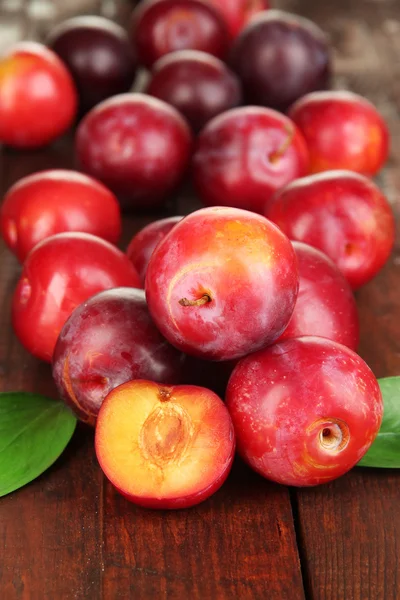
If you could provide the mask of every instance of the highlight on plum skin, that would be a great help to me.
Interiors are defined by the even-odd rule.
[[[114,288],[94,295],[75,309],[61,330],[53,355],[53,375],[61,397],[83,422],[94,425],[101,405],[106,395],[117,386],[133,379],[150,379],[157,382],[181,383],[184,356],[165,340],[154,325],[149,314],[143,290],[131,288]]]
[[[355,351],[359,341],[359,322],[356,302],[351,287],[336,265],[326,254],[315,248],[301,242],[292,241],[298,262],[299,278],[299,291],[292,316],[287,327],[278,340],[281,340],[309,335],[324,337],[340,343]]]
[[[192,162],[193,181],[202,203],[207,206],[218,206],[225,205],[252,211],[263,214],[265,205],[275,192],[293,180],[306,175],[308,171],[308,151],[302,134],[290,119],[274,110],[257,106],[245,106],[227,111],[211,120],[200,133],[197,139]]]
[[[204,359],[221,361],[236,359],[267,345],[279,337],[287,325],[293,311],[298,291],[298,277],[296,256],[289,240],[275,225],[260,215],[239,209],[224,207],[213,207],[195,211],[178,223],[154,250],[147,269],[145,285],[147,302],[153,319],[163,335],[177,348],[187,353]]]
[[[184,216],[173,216],[151,222],[134,235],[129,244],[126,253],[139,274],[142,282],[144,283],[148,264],[154,250],[159,243]]]
[[[221,14],[211,4],[198,0],[144,0],[133,10],[130,28],[130,38],[140,63],[150,69],[156,61],[167,54],[179,50],[199,50],[223,59],[227,52],[229,44],[229,35],[227,26]]]
[[[144,507],[158,509],[175,509],[191,507],[205,500],[218,490],[226,479],[232,466],[235,449],[235,437],[231,419],[225,405],[219,397],[210,390],[194,386],[168,386],[144,380],[136,380],[125,383],[111,391],[102,404],[97,421],[95,439],[96,454],[104,474],[120,493],[134,503]]]
[[[266,203],[265,216],[272,221],[292,240],[304,242],[321,250],[331,258],[346,278],[354,290],[369,282],[378,274],[389,258],[393,247],[395,236],[395,223],[392,209],[387,199],[377,186],[368,178],[357,173],[349,171],[330,171],[298,179],[277,192],[272,199]]]
[[[72,77],[65,66],[55,53],[42,44],[34,42],[19,42],[11,47],[7,53],[0,59],[0,142],[19,149],[37,148],[48,144],[60,136],[73,124],[77,110],[78,96]]]
[[[313,486],[336,479],[354,467],[370,447],[379,431],[383,414],[383,402],[378,382],[367,364],[352,350],[331,340],[310,336],[283,341],[242,359],[235,368],[229,382],[225,401],[233,421],[239,453],[252,468],[265,477],[281,484],[295,486]]]
[[[332,170],[346,169],[371,177],[377,174],[386,161],[389,153],[390,137],[388,128],[382,116],[371,102],[362,96],[349,91],[335,90],[336,91],[316,92],[307,94],[294,103],[288,114],[302,132],[305,138],[310,154],[310,173],[315,173]]]
[[[22,178],[7,191],[0,209],[0,227],[3,238],[10,249],[22,263],[37,243],[54,234],[70,231],[90,233],[113,243],[117,242],[121,233],[121,223],[120,208],[116,197],[101,183],[83,174],[71,170],[53,169],[36,173]]]

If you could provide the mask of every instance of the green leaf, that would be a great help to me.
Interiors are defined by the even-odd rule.
[[[358,466],[388,468],[400,468],[400,377],[389,377],[378,380],[383,397],[384,407],[384,414],[382,424],[377,437],[368,451],[358,464]]]
[[[26,393],[0,393],[0,497],[12,492],[33,480],[50,467],[61,454],[72,437],[76,424],[76,419],[70,411],[61,403],[36,394]]]

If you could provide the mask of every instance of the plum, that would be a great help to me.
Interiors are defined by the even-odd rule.
[[[144,0],[133,10],[130,32],[130,37],[140,63],[146,67],[151,68],[156,61],[163,56],[173,51],[190,49],[203,51],[223,59],[226,54],[229,43],[228,29],[222,16],[211,4],[198,0]]]
[[[339,477],[356,465],[371,445],[379,430],[383,414],[383,402],[378,382],[369,367],[355,352],[336,342],[319,337],[308,336],[283,341],[242,359],[235,368],[228,384],[226,404],[233,420],[239,453],[250,466],[264,477],[285,485],[298,486],[309,486],[327,482]]]
[[[23,262],[28,254],[37,243],[54,234],[70,231],[90,233],[113,243],[117,242],[121,233],[121,223],[120,208],[116,197],[101,183],[86,175],[70,170],[54,169],[36,173],[22,178],[9,189],[0,208],[0,227],[3,238],[12,252]]]
[[[389,133],[386,123],[373,104],[365,98],[348,91],[331,91],[329,92],[316,92],[308,94],[299,100],[291,107],[289,114],[304,135],[310,154],[310,173],[316,173],[329,170],[344,169],[354,171],[367,176],[374,176],[384,164],[388,156],[389,148]]]
[[[304,242],[321,250],[332,259],[349,282],[354,290],[370,281],[380,270],[389,258],[394,243],[395,231],[394,216],[389,202],[376,185],[366,177],[350,171],[330,171],[303,178],[291,183],[276,194],[272,201],[267,203],[265,215],[279,226],[290,239]]]
[[[329,45],[324,32],[313,22],[297,15],[277,10],[268,10],[255,17],[237,38],[232,48],[230,62],[233,69],[242,81],[246,103],[270,107],[286,112],[290,105],[305,94],[317,90],[323,90],[329,88],[331,71],[331,61]]]
[[[129,91],[133,83],[136,71],[136,60],[125,30],[120,26],[106,18],[95,16],[77,16],[63,22],[52,30],[47,40],[47,44],[61,59],[71,72],[78,90],[81,112],[85,112],[107,98],[114,95]]]
[[[234,458],[235,442],[233,427],[229,414],[223,402],[211,391],[197,386],[167,386],[144,380],[136,380],[121,385],[108,394],[100,409],[97,422],[95,441],[96,454],[103,472],[120,493],[132,502],[148,508],[167,509],[186,508],[202,502],[218,490],[228,476]]]
[[[193,158],[192,167],[194,183],[201,200],[207,206],[216,206],[225,205],[263,213],[266,201],[279,189],[295,179],[308,174],[308,152],[303,136],[291,120],[274,110],[261,107],[240,107],[226,112],[216,117],[207,124],[198,137]]]
[[[161,332],[173,345],[189,354],[210,360],[233,360],[267,345],[277,339],[287,325],[293,311],[298,291],[298,278],[296,257],[290,241],[276,226],[260,215],[234,208],[214,207],[196,211],[180,221],[158,245],[153,253],[148,266],[145,283],[146,295],[151,315]]]
[[[0,143],[22,149],[27,148],[35,148],[49,144],[64,133],[74,122],[77,110],[78,96],[73,80],[66,67],[54,52],[43,45],[35,42],[20,42],[11,47],[0,60]]]
[[[183,177],[190,157],[192,138],[188,125],[181,115],[170,105],[148,95],[131,93],[118,95],[99,104],[86,115],[78,127],[76,137],[76,150],[77,158],[82,170],[102,181],[105,185],[115,192],[125,207],[136,208],[152,208],[160,206],[180,182]]]
[[[81,420],[94,425],[101,405],[107,394],[117,386],[133,379],[149,379],[153,381],[168,384],[180,383],[183,359],[183,355],[170,345],[161,335],[150,318],[143,290],[128,288],[116,288],[96,294],[76,308],[64,325],[58,338],[53,357],[53,376],[61,396]]]
[[[171,53],[158,60],[153,67],[149,83],[146,92],[174,106],[187,120],[196,133],[210,120],[217,115],[241,104],[241,85],[236,75],[219,59],[203,52],[187,50]]]

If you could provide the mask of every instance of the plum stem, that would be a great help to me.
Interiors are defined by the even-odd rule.
[[[294,128],[287,125],[285,125],[284,128],[287,134],[286,138],[278,149],[270,153],[268,158],[271,163],[276,163],[280,159],[281,159],[284,154],[289,147],[293,139],[295,131]]]
[[[182,306],[202,306],[210,302],[211,302],[211,297],[207,294],[205,294],[199,298],[195,300],[190,300],[186,298],[182,298],[179,302]]]

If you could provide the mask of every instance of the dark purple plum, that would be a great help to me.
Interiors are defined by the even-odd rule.
[[[106,395],[116,387],[133,379],[144,379],[167,384],[180,383],[183,355],[169,344],[162,336],[152,321],[147,308],[144,291],[131,288],[115,288],[95,295],[75,309],[60,333],[53,356],[53,375],[61,397],[80,419],[92,425],[95,423],[99,409]]]
[[[241,87],[239,79],[224,63],[217,58],[203,52],[188,50],[184,50],[168,54],[156,62],[153,68],[151,79],[147,88],[147,93],[159,98],[172,105],[187,119],[194,131],[199,131],[213,117],[229,109],[241,105]]]
[[[70,71],[74,79],[79,93],[81,112],[85,112],[108,97],[128,91],[131,87],[136,73],[136,61],[126,33],[122,27],[105,18],[94,16],[80,16],[68,20],[62,23],[53,30],[48,39],[48,46],[59,55]]]
[[[285,112],[292,103],[305,94],[317,90],[323,90],[329,88],[331,69],[331,59],[328,41],[323,31],[312,21],[284,11],[269,10],[256,17],[243,31],[234,43],[231,54],[231,65],[242,81],[246,103],[270,107]]]
[[[140,2],[133,12],[130,30],[130,38],[140,63],[150,69],[158,59],[171,52],[190,49],[203,51],[223,59],[227,52],[229,44],[229,35],[227,26],[222,16],[212,5],[200,0],[145,0]]]

